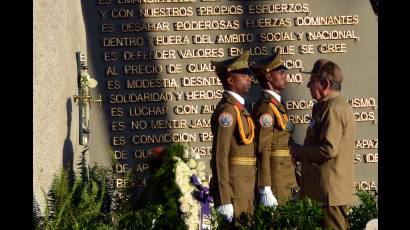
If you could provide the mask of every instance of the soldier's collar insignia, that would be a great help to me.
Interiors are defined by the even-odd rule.
[[[235,102],[235,105],[241,110],[245,109],[244,108],[244,104],[243,106],[240,102]]]
[[[281,104],[273,97],[272,96],[271,101],[275,106],[277,106]]]

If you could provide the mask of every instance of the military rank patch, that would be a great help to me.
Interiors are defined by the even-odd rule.
[[[225,127],[229,127],[231,126],[233,122],[233,118],[231,114],[229,113],[224,113],[226,112],[220,114],[222,115],[219,116],[219,120],[220,126]]]
[[[263,114],[260,118],[260,123],[262,127],[271,127],[273,123],[273,119],[271,115],[267,114]]]

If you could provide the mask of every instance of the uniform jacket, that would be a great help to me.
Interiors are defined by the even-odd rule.
[[[336,206],[351,204],[353,200],[354,157],[356,126],[352,109],[340,92],[333,92],[315,104],[312,110],[312,117],[306,133],[304,144],[299,155],[302,162],[302,178],[301,195],[306,196],[324,203],[325,205]]]
[[[263,91],[261,97],[255,106],[253,111],[253,115],[256,126],[257,148],[259,161],[258,176],[258,186],[271,186],[275,195],[278,187],[286,188],[290,189],[297,186],[294,168],[290,157],[272,157],[272,152],[275,150],[289,150],[289,132],[283,129],[278,125],[277,118],[268,103],[274,103],[282,116],[286,113],[285,107],[270,94]]]
[[[254,144],[252,143],[246,145],[241,142],[237,122],[237,115],[234,107],[235,103],[239,107],[245,134],[248,135],[249,131],[246,117],[250,116],[247,110],[230,94],[224,92],[221,100],[218,104],[211,117],[211,126],[213,137],[212,156],[211,163],[212,176],[210,184],[210,192],[214,200],[216,206],[232,203],[231,198],[248,199],[253,199],[254,195],[255,182],[256,178],[256,166],[233,165],[229,164],[229,157],[255,157],[254,148]],[[230,116],[233,121],[228,121]]]

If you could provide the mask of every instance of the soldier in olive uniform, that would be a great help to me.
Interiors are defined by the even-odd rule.
[[[332,61],[320,59],[316,61],[312,70],[310,79],[308,83],[312,98],[317,101],[312,110],[312,117],[308,126],[303,146],[297,147],[291,149],[292,156],[302,161],[302,174],[301,195],[314,199],[323,203],[324,218],[323,225],[324,228],[343,229],[348,229],[346,209],[348,205],[352,203],[354,190],[353,186],[354,166],[353,160],[355,147],[356,124],[352,109],[340,92],[343,77],[340,67]]]
[[[276,53],[271,56],[256,63],[252,68],[261,86],[261,96],[254,108],[253,113],[254,120],[256,124],[256,133],[258,157],[258,182],[260,198],[260,203],[266,206],[278,205],[275,198],[276,197],[281,205],[285,204],[291,197],[292,193],[296,191],[297,185],[294,166],[289,151],[289,132],[286,127],[288,119],[280,92],[285,89],[286,83],[286,76],[285,71],[287,70],[280,58],[280,54]],[[273,192],[273,199],[270,197]]]
[[[256,159],[254,151],[254,125],[249,113],[244,106],[245,102],[243,97],[248,93],[251,87],[251,71],[248,64],[249,52],[245,51],[241,56],[221,62],[211,62],[216,68],[216,72],[222,83],[224,88],[222,99],[218,104],[211,117],[211,127],[213,136],[212,157],[211,162],[212,176],[210,184],[210,193],[214,199],[215,205],[220,213],[231,223],[234,215],[236,220],[244,211],[247,214],[253,214],[254,207],[253,203],[254,197],[254,191],[256,180]]]

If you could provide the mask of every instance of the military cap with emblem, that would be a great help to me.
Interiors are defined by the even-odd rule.
[[[327,73],[333,76],[328,80],[331,80],[336,81],[341,83],[343,79],[343,76],[340,67],[335,63],[329,60],[325,59],[320,59],[315,62],[313,67],[311,71],[310,72],[302,71],[300,72],[307,74],[313,74],[321,76],[319,77],[324,77],[322,73]]]
[[[245,50],[240,56],[222,61],[218,62],[215,61],[211,61],[212,65],[216,66],[215,67],[215,71],[219,78],[222,80],[221,78],[226,78],[228,73],[238,73],[251,74],[253,73],[249,66],[248,60],[250,56],[250,52],[249,50]]]
[[[282,62],[280,53],[277,52],[272,55],[268,56],[268,57],[256,62],[255,64],[250,67],[255,73],[257,75],[262,75],[268,73],[272,71],[283,70],[288,70],[288,68]]]
[[[312,70],[309,72],[303,71],[299,71],[306,74],[316,75],[321,79],[328,79],[331,83],[333,88],[340,90],[343,79],[343,75],[341,70],[339,66],[335,63],[329,60],[325,59],[318,59],[314,64]]]

